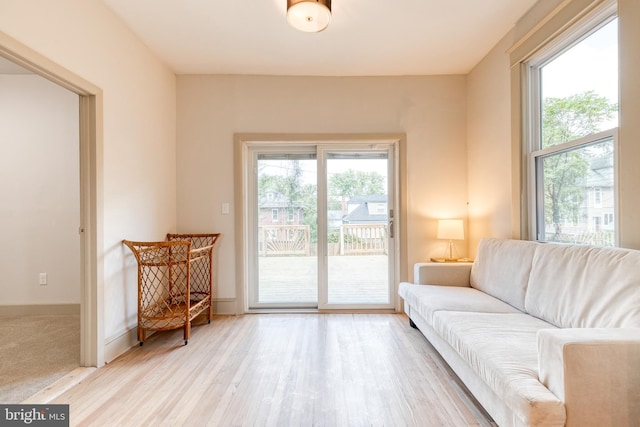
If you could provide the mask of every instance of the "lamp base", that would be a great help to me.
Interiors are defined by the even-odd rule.
[[[448,262],[458,262],[458,258],[430,258],[430,261],[433,262],[443,263]]]

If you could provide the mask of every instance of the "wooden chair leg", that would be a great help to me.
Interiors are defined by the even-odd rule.
[[[188,321],[185,323],[184,330],[184,337],[185,345],[187,345],[190,338],[191,327],[191,323],[192,322]]]
[[[140,346],[142,346],[146,338],[146,332],[143,328],[139,327],[137,329],[137,333],[138,341],[140,342]]]

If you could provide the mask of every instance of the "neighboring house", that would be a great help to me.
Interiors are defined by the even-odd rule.
[[[260,196],[258,201],[259,215],[259,225],[302,225],[304,218],[304,209],[301,204],[297,203],[291,202],[288,197],[280,192],[273,190],[268,190],[265,195]]]
[[[589,227],[592,231],[610,230],[614,230],[614,172],[613,157],[609,156],[595,159],[591,163],[591,169],[586,181],[586,185],[583,205],[581,209]]]
[[[596,158],[591,161],[589,172],[583,183],[582,195],[582,202],[578,211],[578,215],[574,218],[567,216],[563,218],[562,230],[571,233],[572,229],[587,230],[594,232],[608,230],[614,230],[614,176],[613,159],[610,157],[603,158]]]
[[[285,195],[275,190],[269,190],[263,195],[259,196],[258,204],[259,212],[259,252],[261,256],[276,255],[301,255],[308,256],[310,252],[310,243],[309,226],[303,224],[304,216],[304,209],[301,204],[293,202]]]
[[[347,214],[343,217],[342,222],[346,224],[376,224],[388,222],[388,199],[386,195],[371,195],[367,196],[352,196],[347,203]]]
[[[388,254],[387,241],[388,205],[388,197],[384,195],[370,195],[368,196],[355,196],[350,198],[347,203],[347,214],[343,217],[340,235],[340,255],[365,255]]]
[[[611,156],[592,159],[589,172],[582,185],[582,201],[576,216],[567,215],[563,218],[561,226],[564,241],[573,241],[586,244],[613,244],[613,233],[615,229],[614,200],[614,169],[613,160]]]

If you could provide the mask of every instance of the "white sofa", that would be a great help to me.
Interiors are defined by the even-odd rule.
[[[411,321],[433,345],[483,406],[500,426],[640,426],[640,251],[622,249],[539,243],[515,240],[484,239],[480,242],[475,263],[421,263],[415,265],[414,280],[416,284],[400,283],[399,294],[404,300],[405,310]]]

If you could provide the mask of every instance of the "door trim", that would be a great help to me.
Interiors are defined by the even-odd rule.
[[[252,312],[249,308],[248,294],[245,290],[249,276],[249,266],[247,255],[249,248],[247,232],[247,224],[251,222],[248,216],[246,206],[246,197],[248,193],[247,169],[251,164],[250,160],[249,146],[262,143],[303,144],[323,145],[344,144],[355,142],[386,143],[397,143],[397,149],[395,163],[398,178],[395,183],[396,205],[396,242],[395,261],[397,282],[392,287],[392,292],[397,293],[398,282],[407,281],[408,275],[406,233],[406,209],[407,205],[406,188],[406,133],[355,133],[351,134],[315,133],[306,134],[302,133],[287,134],[283,133],[236,133],[234,137],[234,168],[235,240],[236,278],[236,314]],[[395,312],[402,312],[400,297],[395,299]]]
[[[99,249],[103,247],[102,174],[103,148],[103,96],[100,88],[57,64],[4,33],[0,32],[0,56],[5,58],[66,89],[79,95],[79,129],[80,151],[79,167],[80,173],[80,219],[81,263],[80,267],[81,279],[81,303],[80,320],[81,326],[80,349],[80,365],[101,367],[105,362],[104,353],[103,262],[98,255]]]

